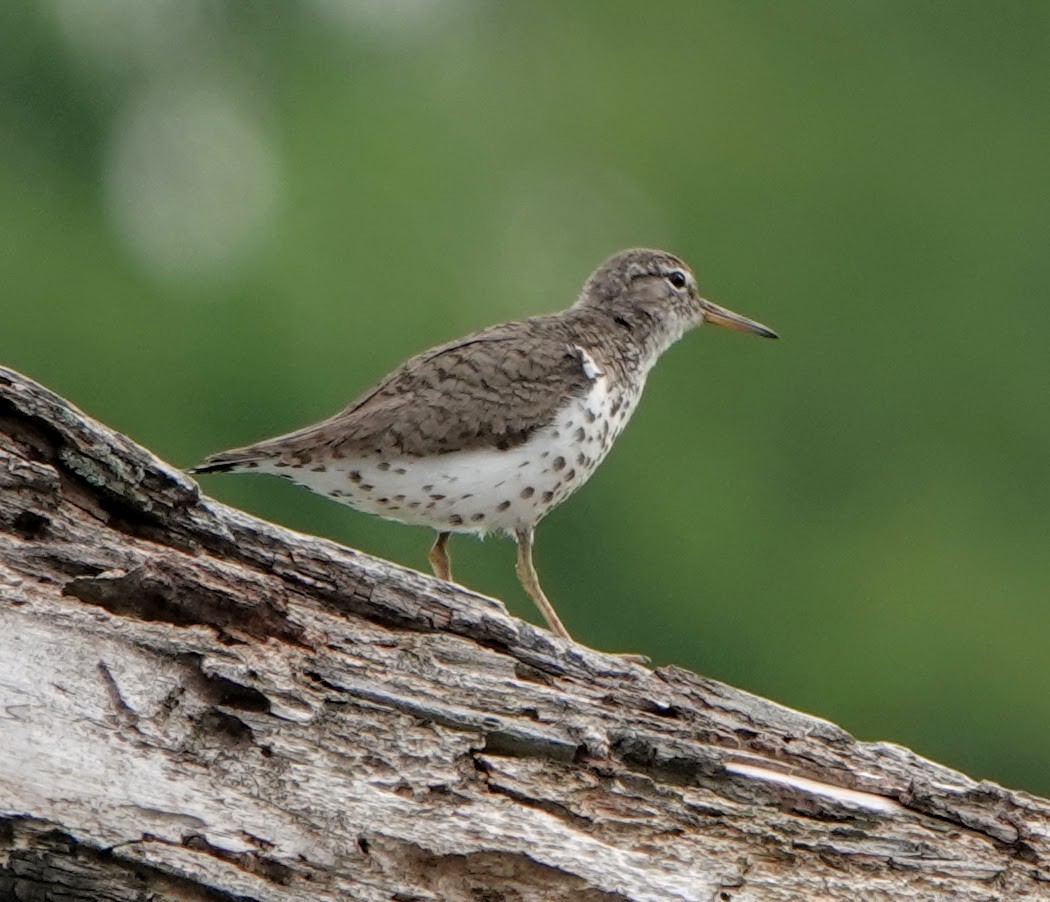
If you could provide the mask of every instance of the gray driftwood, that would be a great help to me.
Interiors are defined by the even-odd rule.
[[[363,554],[257,520],[203,497],[194,481],[17,373],[0,369],[0,898],[34,900],[527,900],[1050,899],[1050,802],[963,776],[892,744],[859,742],[836,726],[674,667],[651,671],[564,641],[508,615],[500,603]]]

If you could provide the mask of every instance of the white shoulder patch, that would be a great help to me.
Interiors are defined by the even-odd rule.
[[[591,381],[604,376],[604,374],[598,367],[592,356],[581,346],[575,344],[574,348],[578,353],[581,359],[585,376]]]

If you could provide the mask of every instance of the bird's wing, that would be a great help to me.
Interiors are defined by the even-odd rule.
[[[493,327],[413,357],[339,413],[315,425],[241,449],[211,456],[196,472],[236,469],[251,462],[277,457],[305,462],[320,453],[351,457],[373,452],[419,456],[435,455],[461,449],[506,449],[523,443],[536,430],[550,423],[558,410],[571,396],[585,394],[595,374],[581,351],[543,317]]]

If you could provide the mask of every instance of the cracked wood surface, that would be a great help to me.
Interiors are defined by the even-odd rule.
[[[1050,899],[1050,802],[961,775],[895,745],[859,742],[834,725],[674,667],[651,671],[564,641],[508,615],[501,603],[343,547],[271,525],[203,497],[191,479],[14,371],[0,369],[0,898],[78,900],[541,900]]]

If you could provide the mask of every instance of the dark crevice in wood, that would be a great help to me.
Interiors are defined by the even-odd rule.
[[[25,510],[16,516],[11,525],[13,531],[22,539],[28,541],[37,541],[47,537],[51,524],[50,518],[33,511]]]
[[[593,821],[574,812],[568,807],[555,801],[544,799],[537,799],[526,793],[495,783],[490,783],[488,788],[491,792],[505,796],[520,804],[540,810],[572,825],[573,829],[588,831],[593,829]]]
[[[203,834],[190,834],[183,838],[182,845],[195,851],[200,851],[232,864],[239,868],[262,877],[268,881],[280,885],[286,885],[291,881],[294,872],[290,867],[257,852],[231,852],[214,845]]]
[[[725,779],[727,775],[725,767],[720,755],[696,748],[675,748],[667,743],[656,741],[651,737],[636,733],[612,737],[611,748],[614,755],[626,765],[659,781],[682,785],[696,785],[702,777]]]
[[[0,850],[7,850],[0,862],[0,899],[22,902],[101,902],[141,902],[145,899],[193,902],[259,902],[250,896],[220,891],[202,884],[192,878],[125,859],[114,848],[93,846],[43,822],[29,818],[10,817],[0,819]]]
[[[203,659],[201,655],[194,653],[180,655],[180,660],[186,663],[194,672],[196,687],[203,690],[204,697],[213,705],[251,713],[270,713],[271,704],[266,695],[253,686],[240,683],[217,674],[205,672],[202,668]]]
[[[104,608],[115,614],[184,627],[206,624],[221,631],[234,630],[258,637],[275,637],[297,643],[302,633],[271,601],[256,605],[228,587],[220,589],[203,586],[198,579],[188,579],[181,569],[167,565],[157,559],[129,572],[109,571],[73,579],[63,587],[63,593]]]

